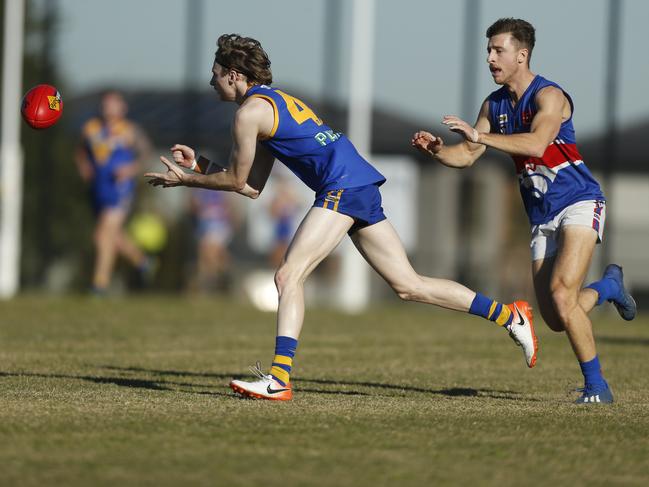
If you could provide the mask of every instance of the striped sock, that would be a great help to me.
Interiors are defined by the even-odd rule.
[[[288,384],[290,380],[290,374],[292,367],[292,361],[299,341],[289,336],[276,336],[275,356],[271,368],[270,373],[274,379],[284,386]]]
[[[471,305],[469,312],[471,314],[477,315],[494,322],[500,326],[506,326],[510,325],[513,319],[513,314],[508,306],[491,299],[477,292],[476,295]]]

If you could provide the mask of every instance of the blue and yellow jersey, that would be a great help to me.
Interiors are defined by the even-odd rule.
[[[379,185],[385,183],[385,178],[368,162],[362,157],[344,134],[335,132],[328,126],[302,101],[278,89],[263,85],[255,85],[247,91],[246,98],[257,97],[265,99],[272,105],[274,112],[274,124],[269,138],[259,142],[266,148],[310,188],[318,194],[326,191],[352,188],[375,184]]]
[[[91,163],[97,168],[109,168],[113,169],[116,166],[133,162],[137,157],[134,147],[135,141],[135,128],[133,124],[126,120],[121,121],[110,128],[99,118],[92,118],[84,124],[82,131],[87,153]]]
[[[133,123],[124,120],[109,127],[99,118],[92,118],[85,123],[82,129],[82,135],[87,156],[94,169],[94,178],[92,182],[93,199],[97,208],[108,206],[115,206],[125,199],[131,197],[135,187],[135,180],[131,178],[117,182],[116,177],[116,172],[120,167],[136,162],[137,154],[135,147],[136,129]]]

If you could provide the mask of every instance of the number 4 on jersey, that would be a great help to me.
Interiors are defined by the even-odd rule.
[[[284,100],[288,110],[294,120],[300,125],[309,119],[314,121],[319,127],[323,123],[309,107],[303,102],[297,98],[291,96],[279,90],[275,90]]]

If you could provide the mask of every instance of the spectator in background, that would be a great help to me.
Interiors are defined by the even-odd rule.
[[[269,257],[270,264],[274,268],[278,268],[282,262],[294,233],[296,216],[301,208],[296,194],[290,183],[285,176],[275,172],[273,175],[273,190],[274,194],[269,208],[269,212],[273,220],[273,241]]]
[[[200,188],[195,188],[191,196],[191,206],[192,212],[195,217],[195,232],[197,243],[197,254],[195,279],[193,279],[192,287],[199,291],[211,291],[225,288],[227,283],[227,274],[230,264],[230,255],[227,247],[232,239],[234,228],[234,213],[228,194]]]
[[[90,187],[91,200],[96,218],[94,233],[95,261],[92,282],[92,291],[98,294],[104,294],[109,286],[117,255],[122,254],[141,274],[146,275],[151,266],[147,257],[132,241],[127,235],[124,229],[124,224],[131,208],[136,185],[134,177],[140,172],[140,162],[150,154],[150,144],[146,136],[138,126],[126,118],[128,107],[122,95],[118,91],[111,90],[104,93],[101,98],[100,115],[89,120],[83,125],[80,143],[76,151],[75,160],[81,177]]]

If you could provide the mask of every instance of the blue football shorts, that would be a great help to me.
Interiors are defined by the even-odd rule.
[[[134,180],[130,180],[119,183],[113,182],[107,182],[103,181],[96,181],[91,190],[91,198],[96,216],[104,210],[113,209],[119,209],[127,213],[131,210],[135,188],[135,184]]]
[[[313,206],[327,209],[350,216],[354,219],[354,223],[348,232],[349,235],[360,229],[387,219],[381,206],[382,200],[378,185],[373,184],[359,187],[344,189],[326,191],[316,195],[316,199]]]

